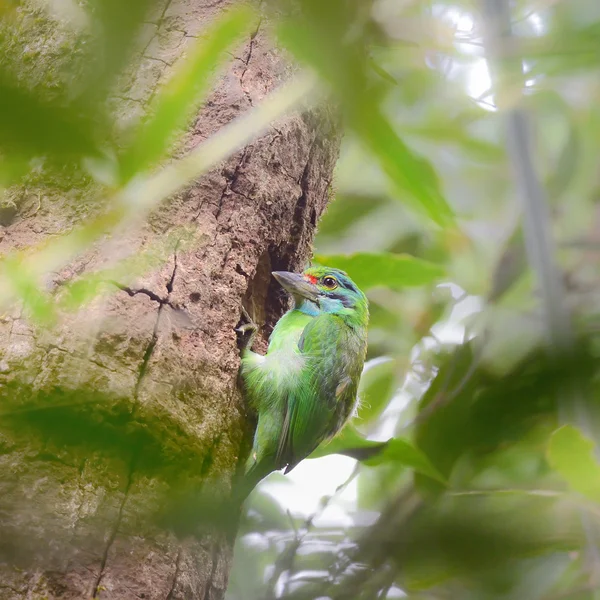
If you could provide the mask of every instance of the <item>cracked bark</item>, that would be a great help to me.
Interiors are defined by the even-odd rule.
[[[0,600],[34,598],[123,598],[216,600],[223,597],[231,559],[233,537],[213,520],[210,503],[191,504],[194,521],[174,522],[170,517],[173,499],[208,490],[217,504],[230,497],[231,481],[249,449],[252,425],[236,385],[239,360],[235,332],[243,303],[266,335],[284,308],[284,298],[271,282],[270,271],[302,268],[307,261],[316,221],[324,210],[339,143],[335,117],[324,109],[278,121],[271,131],[167,202],[124,238],[106,240],[48,279],[49,290],[59,295],[65,283],[103,268],[130,254],[156,247],[185,228],[192,238],[173,247],[160,266],[133,281],[107,281],[104,293],[76,314],[64,314],[54,329],[36,329],[17,306],[0,321]],[[182,151],[190,149],[265,96],[289,75],[290,69],[270,42],[263,23],[239,52],[246,60],[233,60],[180,146]],[[227,2],[192,0],[168,0],[152,20],[154,33],[142,46],[134,78],[115,96],[132,100],[119,100],[117,118],[127,119],[147,103],[177,57]],[[43,201],[33,214],[25,201],[5,225],[0,253],[36,245],[50,235],[68,231],[96,208],[81,201],[92,193],[80,187],[69,191],[39,190]]]

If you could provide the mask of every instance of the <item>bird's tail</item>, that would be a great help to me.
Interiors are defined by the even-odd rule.
[[[246,464],[246,468],[243,474],[239,476],[235,484],[234,495],[236,499],[240,504],[244,502],[258,483],[273,471],[272,461],[263,460],[259,461],[253,460],[249,458]]]

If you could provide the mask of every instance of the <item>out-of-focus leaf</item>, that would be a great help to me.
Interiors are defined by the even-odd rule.
[[[252,531],[287,530],[290,526],[290,521],[288,516],[279,503],[272,495],[258,488],[253,491],[249,499],[247,519],[252,521]]]
[[[132,145],[122,156],[122,180],[126,181],[141,171],[153,165],[164,156],[173,140],[173,136],[183,128],[210,88],[213,73],[224,57],[225,51],[238,41],[254,24],[253,13],[247,5],[239,5],[225,13],[216,21],[190,51],[169,81],[156,96],[149,111],[150,116],[141,127]]]
[[[398,80],[385,69],[380,65],[374,59],[370,59],[369,63],[374,72],[378,74],[384,80],[395,85],[399,85]]]
[[[24,157],[30,156],[49,155],[56,157],[71,157],[97,153],[92,123],[88,116],[80,112],[81,107],[73,105],[63,106],[46,98],[42,94],[29,91],[15,82],[8,79],[5,74],[0,74],[0,147],[8,154],[17,154]]]
[[[552,171],[549,176],[546,184],[551,200],[555,200],[561,196],[568,188],[576,173],[581,159],[581,141],[579,133],[575,127],[571,125],[567,139],[562,148],[554,169]]]
[[[357,418],[354,423],[358,426],[369,424],[379,416],[387,406],[392,395],[396,389],[397,374],[398,362],[390,358],[386,360],[376,359],[366,362],[360,382],[358,394],[360,399],[360,405]]]
[[[380,510],[385,505],[387,500],[395,491],[399,489],[400,481],[407,478],[407,470],[398,465],[392,463],[388,463],[377,468],[360,468],[357,483],[357,496],[358,506],[360,510]]]
[[[398,192],[398,197],[409,204],[415,210],[426,213],[433,221],[442,226],[451,225],[453,218],[452,212],[441,192],[436,173],[430,162],[412,151],[397,134],[389,121],[378,108],[365,101],[356,111],[356,116],[352,121],[353,127],[364,143],[376,157]]]
[[[566,535],[567,527],[556,529],[555,499],[537,496],[502,497],[484,503],[480,497],[467,496],[439,506],[425,506],[413,516],[409,526],[397,527],[388,536],[402,536],[395,558],[406,572],[405,589],[417,593],[440,585],[446,580],[460,581],[465,592],[459,596],[474,600],[487,596],[483,590],[495,590],[489,597],[520,598],[548,598],[548,596],[530,595],[533,590],[527,588],[523,595],[513,593],[512,585],[516,583],[515,566],[531,570],[531,563],[520,563],[518,559],[556,556],[577,545],[572,536]],[[465,588],[470,582],[474,582],[475,594],[467,593]],[[505,586],[502,592],[509,590],[510,594],[498,593],[497,582]],[[563,517],[564,521],[572,521],[572,516]]]
[[[49,325],[56,318],[54,305],[49,296],[41,290],[37,281],[24,269],[22,264],[18,260],[5,259],[2,266],[7,281],[12,287],[22,302],[26,310],[32,318],[40,324]]]
[[[367,466],[376,466],[385,463],[395,463],[408,467],[440,482],[445,484],[445,479],[432,464],[425,454],[408,441],[402,438],[392,438],[386,442],[378,442],[365,439],[352,425],[348,425],[328,443],[323,445],[311,454],[309,458],[316,458],[337,453],[355,458]]]
[[[531,39],[522,48],[524,58],[528,60],[533,59],[531,68],[528,72],[528,76],[536,76],[541,74],[545,76],[567,73],[572,76],[576,70],[583,69],[597,68],[598,42],[600,31],[600,22],[596,21],[584,26],[574,24],[567,19],[556,18],[558,28],[550,38],[545,36]]]
[[[387,443],[383,451],[361,462],[368,466],[376,466],[381,464],[394,462],[399,463],[433,479],[445,484],[446,481],[439,471],[433,465],[425,454],[411,443],[403,438],[392,438]]]
[[[136,44],[138,32],[152,9],[160,7],[161,12],[164,8],[164,4],[159,0],[129,0],[125,2],[121,0],[88,0],[88,9],[93,19],[92,24],[95,40],[99,47],[93,56],[94,62],[90,64],[87,74],[88,79],[86,93],[104,96],[108,91],[110,85],[116,76],[126,64]]]
[[[320,445],[308,458],[318,458],[351,450],[366,451],[365,454],[369,454],[369,451],[377,452],[385,446],[386,442],[378,442],[365,439],[356,429],[352,424],[347,424],[330,442]]]
[[[7,187],[16,182],[27,173],[29,166],[28,161],[14,156],[8,157],[0,157],[0,186]]]
[[[345,3],[339,0],[306,0],[303,4],[305,18],[301,19],[295,14],[293,19],[283,20],[278,29],[279,36],[283,44],[300,60],[312,66],[323,79],[333,87],[345,110],[348,124],[377,159],[401,198],[417,211],[422,212],[439,225],[446,226],[453,222],[453,213],[441,192],[435,171],[427,160],[410,150],[399,136],[381,108],[380,95],[369,82],[369,66],[362,40],[354,38],[350,43],[344,25],[352,27],[350,15]]]
[[[358,253],[350,255],[317,255],[314,260],[322,265],[334,267],[348,272],[357,285],[364,290],[377,286],[400,287],[419,286],[433,283],[444,276],[444,268],[440,266],[414,257],[409,255],[385,253]]]
[[[503,149],[496,144],[471,136],[462,124],[455,124],[450,120],[441,121],[437,119],[418,125],[404,125],[402,128],[403,132],[435,142],[457,146],[472,156],[481,161],[488,161],[493,162],[501,160],[504,155]]]
[[[513,233],[507,242],[504,250],[492,274],[490,290],[488,294],[488,302],[494,302],[500,299],[513,285],[520,277],[524,273],[527,266],[524,241],[522,229],[519,226]]]
[[[369,306],[369,311],[370,315],[369,320],[369,328],[377,327],[381,328],[388,332],[398,327],[400,316],[393,311],[393,307],[385,306],[381,306],[376,299],[370,299]],[[384,353],[379,353],[379,355],[386,354]]]
[[[356,224],[360,219],[385,205],[387,199],[379,197],[370,197],[338,195],[335,200],[328,207],[326,212],[319,221],[318,236],[322,237],[329,236],[333,237],[339,235],[350,227]]]
[[[548,460],[553,469],[557,471],[567,482],[572,490],[576,491],[596,502],[600,502],[600,465],[594,455],[595,443],[583,435],[581,431],[571,425],[565,425],[556,430],[551,436],[547,451]]]

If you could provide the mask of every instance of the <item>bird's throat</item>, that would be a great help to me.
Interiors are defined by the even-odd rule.
[[[302,298],[297,301],[296,305],[295,310],[312,317],[316,317],[320,314],[320,310],[318,306],[313,302],[304,298]]]

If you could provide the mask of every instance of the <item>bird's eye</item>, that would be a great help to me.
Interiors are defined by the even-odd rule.
[[[323,278],[322,282],[323,286],[330,289],[334,289],[338,286],[338,282],[337,281],[334,277],[330,276],[327,276]]]

